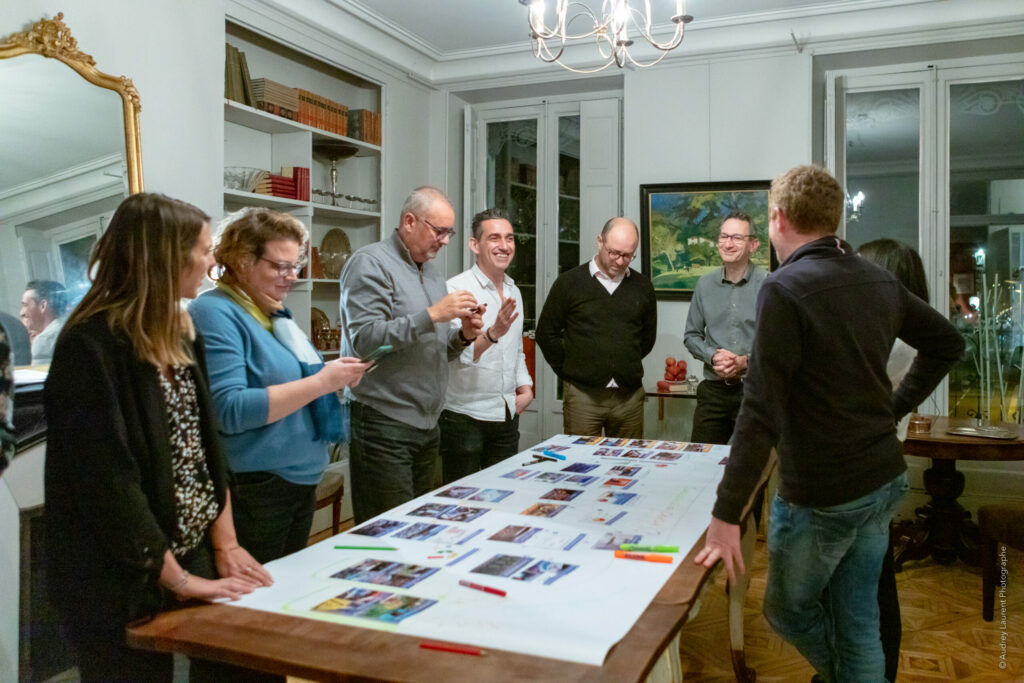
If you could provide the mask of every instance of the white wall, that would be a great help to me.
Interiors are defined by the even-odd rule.
[[[755,59],[727,60],[626,72],[623,127],[623,214],[640,222],[640,184],[769,179],[795,165],[811,162],[811,57],[805,54],[789,54]],[[659,332],[654,349],[645,362],[645,384],[651,387],[662,376],[665,356],[687,359],[689,373],[701,376],[701,366],[683,347],[682,339],[689,302],[660,301],[658,306]],[[658,424],[656,401],[648,405],[646,420],[651,432],[660,437],[686,439],[689,435],[693,401],[667,400],[665,422]],[[758,226],[764,235],[768,226]]]

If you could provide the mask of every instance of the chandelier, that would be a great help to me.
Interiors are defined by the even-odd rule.
[[[518,0],[528,8],[528,19],[534,56],[548,63],[554,62],[570,71],[586,74],[600,71],[614,64],[622,69],[627,63],[640,67],[648,67],[658,63],[683,40],[685,27],[694,17],[685,14],[685,0],[675,0],[675,14],[669,18],[676,25],[670,40],[659,42],[652,37],[651,0],[603,0],[600,15],[580,0],[555,0],[554,23],[550,28],[545,22],[545,0]],[[575,68],[561,61],[567,42],[584,40],[593,38],[604,63],[592,68]],[[630,33],[641,38],[661,53],[645,63],[635,58],[629,51],[635,42],[630,37]]]

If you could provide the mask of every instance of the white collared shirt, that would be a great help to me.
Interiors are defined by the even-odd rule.
[[[630,268],[627,267],[623,273],[613,278],[605,274],[598,266],[595,256],[591,261],[589,266],[591,275],[596,278],[599,283],[612,295],[619,285],[629,273]]]
[[[504,275],[503,292],[505,298],[514,297],[519,315],[512,323],[506,334],[498,338],[498,344],[487,347],[478,360],[474,362],[474,344],[470,344],[459,357],[449,363],[449,379],[446,397],[445,408],[482,421],[505,421],[506,407],[510,415],[515,415],[515,395],[517,387],[532,384],[523,353],[523,303],[521,294],[511,278]],[[448,292],[466,290],[473,294],[479,303],[487,303],[487,308],[483,316],[485,333],[495,322],[502,303],[495,284],[475,265],[447,281]],[[457,319],[452,322],[453,327],[460,327],[461,321]]]

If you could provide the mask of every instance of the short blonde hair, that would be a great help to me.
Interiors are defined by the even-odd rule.
[[[769,198],[770,205],[781,210],[797,232],[803,234],[822,232],[833,233],[837,230],[842,214],[845,194],[836,179],[823,168],[812,165],[801,165],[793,168],[772,180]]]
[[[215,260],[222,270],[220,277],[226,284],[238,285],[238,277],[243,264],[262,257],[266,243],[278,240],[290,240],[299,244],[300,251],[304,251],[309,232],[301,221],[288,214],[264,208],[248,208],[228,216],[222,223],[222,227],[214,252]]]

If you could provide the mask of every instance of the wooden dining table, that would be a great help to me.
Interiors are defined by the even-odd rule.
[[[930,498],[927,504],[916,509],[916,518],[893,526],[894,565],[898,572],[905,561],[922,559],[929,556],[941,564],[950,564],[959,559],[978,566],[978,530],[969,513],[957,500],[965,489],[965,476],[956,467],[957,461],[1024,461],[1024,424],[1000,423],[991,426],[1005,430],[1014,437],[1005,439],[949,434],[950,429],[977,427],[977,420],[964,418],[934,417],[927,433],[908,433],[904,445],[904,454],[929,458],[932,464],[924,473],[925,489]]]
[[[484,680],[508,682],[575,681],[619,683],[644,681],[656,667],[660,680],[682,680],[682,665],[679,659],[678,637],[702,591],[711,585],[717,569],[708,569],[692,561],[704,544],[703,534],[625,636],[612,648],[601,667],[516,652],[511,642],[508,650],[489,648],[482,657],[420,648],[423,638],[222,604],[192,604],[128,626],[127,642],[134,647],[229,663],[271,673],[321,681],[444,681],[448,683],[473,683]],[[729,643],[736,681],[753,683],[757,674],[746,665],[743,643],[743,605],[750,577],[744,576],[729,591]],[[752,509],[771,482],[776,462],[773,454],[740,519],[745,566],[752,567],[756,532]],[[543,614],[538,614],[538,628],[543,628]]]

